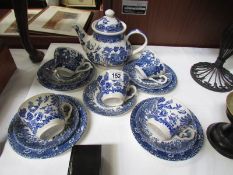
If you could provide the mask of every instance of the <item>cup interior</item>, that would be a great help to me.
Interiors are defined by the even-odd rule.
[[[119,106],[123,104],[124,102],[124,96],[120,93],[113,93],[111,94],[107,94],[103,95],[101,99],[103,103],[107,106],[113,107],[115,106]]]
[[[65,122],[63,120],[59,120],[59,119],[49,123],[43,127],[39,129],[38,130],[36,134],[37,137],[43,140],[50,140],[57,135],[63,131],[65,126]]]

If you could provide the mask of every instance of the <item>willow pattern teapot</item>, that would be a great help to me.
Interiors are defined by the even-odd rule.
[[[110,9],[105,11],[105,16],[97,20],[92,23],[93,35],[88,35],[79,25],[75,25],[74,27],[78,35],[80,42],[90,61],[97,64],[105,66],[116,66],[123,65],[127,60],[131,56],[139,52],[144,49],[147,44],[147,37],[142,32],[137,29],[133,30],[126,35],[124,33],[127,27],[125,23],[114,17],[114,11]],[[144,36],[144,44],[137,48],[133,50],[130,43],[127,38],[134,34],[138,34]]]

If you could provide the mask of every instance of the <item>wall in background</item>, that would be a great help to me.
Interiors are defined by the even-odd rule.
[[[208,47],[218,47],[222,31],[228,25],[233,22],[233,0],[161,0],[148,0],[148,6],[147,15],[125,15],[121,13],[122,5],[122,0],[104,0],[104,9],[111,8],[116,12],[116,16],[127,24],[128,28],[128,31],[132,29],[137,28],[143,31],[148,37],[150,45],[160,45],[183,46]],[[137,44],[142,43],[141,38],[134,37],[130,39],[132,43]]]

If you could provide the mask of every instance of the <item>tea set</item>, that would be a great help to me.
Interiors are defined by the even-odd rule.
[[[175,73],[169,66],[162,62],[156,54],[149,50],[144,49],[147,44],[147,37],[140,30],[136,29],[125,35],[126,28],[126,24],[115,17],[113,10],[106,10],[105,16],[93,22],[92,25],[93,32],[92,36],[86,34],[82,28],[78,25],[74,26],[83,49],[86,53],[87,58],[77,50],[67,47],[59,47],[55,49],[53,58],[42,65],[37,72],[37,78],[40,84],[49,89],[60,91],[79,90],[81,86],[88,85],[84,88],[83,95],[83,100],[86,107],[97,114],[110,117],[119,116],[129,111],[134,108],[131,114],[130,123],[132,131],[137,141],[147,150],[152,154],[160,158],[173,161],[180,160],[184,160],[192,157],[199,151],[203,144],[204,137],[202,128],[198,120],[192,112],[182,104],[173,99],[169,99],[161,97],[147,99],[136,105],[137,101],[137,94],[141,91],[145,93],[160,94],[164,94],[173,90],[177,84],[177,78]],[[13,149],[19,154],[25,157],[32,158],[47,158],[55,156],[62,153],[70,148],[80,139],[86,128],[87,124],[87,114],[84,108],[78,100],[69,96],[50,93],[44,93],[31,97],[22,103],[10,124],[8,132],[8,139]],[[144,44],[133,50],[127,38],[134,34],[138,34],[144,37]],[[95,76],[97,72],[96,65],[106,66],[99,75]],[[115,68],[115,66],[124,66],[121,70]]]

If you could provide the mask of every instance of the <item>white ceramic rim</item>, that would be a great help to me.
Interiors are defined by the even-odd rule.
[[[21,104],[18,110],[19,112],[22,107],[26,107],[26,103],[27,105],[29,101],[35,101],[36,98],[40,96],[51,95],[56,95],[53,93],[43,93],[36,95],[29,98]]]

